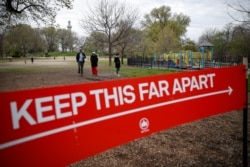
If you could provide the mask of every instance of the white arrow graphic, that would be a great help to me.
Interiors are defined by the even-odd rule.
[[[118,113],[105,116],[84,121],[83,122],[75,123],[74,122],[70,125],[50,130],[25,137],[14,140],[4,143],[0,144],[0,150],[20,144],[44,137],[58,133],[69,130],[73,129],[103,121],[123,116],[127,115],[144,111],[150,109],[168,105],[196,99],[205,97],[218,95],[221,94],[226,94],[231,95],[233,91],[233,90],[229,85],[228,89],[223,90],[199,95],[192,96],[174,100],[164,102],[146,106],[133,109]]]

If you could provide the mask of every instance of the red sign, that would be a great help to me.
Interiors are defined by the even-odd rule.
[[[146,77],[93,83],[67,86],[38,89],[24,90],[13,92],[0,93],[0,162],[0,166],[65,166],[75,161],[80,160],[135,139],[143,137],[162,130],[195,120],[245,107],[245,66],[237,66],[228,68],[212,69]]]

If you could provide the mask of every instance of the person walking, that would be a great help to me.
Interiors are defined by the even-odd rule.
[[[81,77],[83,77],[83,69],[85,61],[86,56],[82,49],[80,49],[76,56],[76,60],[78,64],[78,72]]]
[[[97,71],[98,61],[98,57],[96,53],[94,52],[93,51],[90,57],[91,64],[92,70],[92,74],[96,76],[97,76],[98,70]]]
[[[121,75],[119,73],[121,65],[120,64],[120,59],[118,54],[116,54],[114,58],[115,68],[116,71],[115,72],[116,75],[119,76]]]

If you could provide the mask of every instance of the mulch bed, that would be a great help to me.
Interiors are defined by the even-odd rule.
[[[221,167],[230,166],[234,167],[242,166],[242,111],[237,111],[221,115],[212,117],[191,123],[186,124],[164,131],[152,135],[148,137],[137,140],[89,158],[75,163],[69,166],[74,167],[92,166],[99,167],[114,167],[118,166],[135,167],[147,166],[150,167],[170,166],[168,167],[177,166],[185,166]]]

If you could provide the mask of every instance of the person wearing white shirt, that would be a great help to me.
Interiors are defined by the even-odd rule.
[[[80,50],[77,54],[76,56],[76,60],[78,64],[78,72],[82,78],[83,74],[83,69],[86,56],[82,49],[80,49]]]

